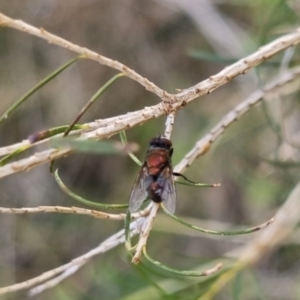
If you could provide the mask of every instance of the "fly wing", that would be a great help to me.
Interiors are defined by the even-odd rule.
[[[140,171],[137,177],[135,182],[130,196],[129,205],[129,209],[131,213],[135,212],[140,208],[142,204],[146,199],[148,195],[147,190],[148,187],[151,181],[151,177],[148,174],[148,172],[146,166],[144,165]]]
[[[159,185],[163,187],[163,192],[162,190],[161,198],[163,202],[164,205],[171,214],[174,214],[176,207],[176,192],[172,169],[171,167],[166,167],[162,172],[159,181]]]

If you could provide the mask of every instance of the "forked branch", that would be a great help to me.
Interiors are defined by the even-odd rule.
[[[194,86],[184,90],[177,94],[170,94],[162,90],[152,83],[124,65],[87,49],[71,43],[44,30],[36,28],[22,21],[12,19],[0,13],[0,26],[13,28],[43,38],[49,42],[86,56],[86,58],[98,61],[100,63],[123,72],[124,74],[142,85],[147,89],[158,96],[164,101],[160,104],[145,108],[139,111],[120,116],[97,121],[87,124],[90,131],[86,133],[82,132],[81,138],[86,139],[102,139],[151,119],[176,112],[192,100],[202,95],[209,93],[230,81],[237,76],[244,73],[283,50],[289,47],[294,46],[300,42],[300,29],[285,35],[262,47],[252,54],[227,67],[220,72],[201,82]],[[30,157],[0,168],[0,178],[22,171],[32,168],[39,165],[69,154],[71,149],[51,149],[36,154]],[[0,154],[4,155],[8,154],[22,146],[28,146],[29,142],[25,140],[24,142],[2,148],[0,148]]]
[[[263,100],[265,96],[274,91],[283,87],[288,83],[298,78],[300,74],[300,67],[296,67],[277,77],[272,81],[262,90],[256,91],[227,114],[207,135],[197,142],[193,148],[189,151],[178,165],[174,168],[174,172],[183,173],[194,160],[199,156],[204,154],[209,150],[211,145],[218,137],[224,133],[228,126],[247,112],[254,106]],[[100,120],[90,123],[84,124],[84,127],[93,128],[99,128],[86,133],[82,133],[81,138],[84,139],[88,138],[93,139],[97,139],[104,138],[114,133],[120,132],[127,128],[131,128],[135,125],[160,115],[161,112],[157,109],[163,104],[160,104],[137,111],[116,117]],[[35,154],[27,158],[11,163],[9,163],[4,166],[0,167],[0,178],[8,176],[19,172],[26,171],[37,166],[62,157],[71,153],[72,149],[49,149]],[[0,154],[6,154],[16,150],[29,144],[28,140],[22,143],[0,148]],[[47,138],[44,142],[50,141]]]
[[[68,41],[48,32],[42,28],[39,29],[20,20],[14,20],[0,13],[0,26],[5,27],[10,27],[36,36],[46,40],[51,43],[67,49],[76,53],[84,55],[89,59],[95,60],[104,65],[106,65],[123,73],[130,78],[139,83],[151,92],[155,94],[160,98],[169,102],[177,102],[177,109],[184,101],[185,104],[202,95],[207,94],[241,74],[245,74],[250,69],[260,64],[286,48],[297,45],[300,41],[300,27],[293,32],[285,35],[262,47],[252,54],[227,67],[217,74],[203,81],[192,87],[183,90],[177,94],[170,94],[160,88],[151,82],[123,64],[92,51],[88,49],[74,44]],[[172,113],[169,110],[167,114]]]

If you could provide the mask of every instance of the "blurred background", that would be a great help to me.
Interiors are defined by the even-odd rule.
[[[196,84],[276,38],[299,27],[300,1],[227,0],[160,0],[146,1],[130,0],[48,1],[44,0],[20,1],[0,1],[0,12],[46,30],[74,43],[88,48],[125,64],[170,93]],[[221,188],[201,189],[177,185],[177,215],[211,229],[225,229],[259,224],[270,218],[284,201],[299,179],[300,114],[299,80],[287,86],[282,93],[273,94],[231,126],[206,155],[195,161],[185,174],[196,182],[222,183]],[[96,246],[123,226],[122,222],[95,219],[86,216],[55,214],[0,215],[0,287],[26,280],[66,263]],[[34,299],[166,299],[164,293],[156,289],[153,282],[164,284],[165,292],[170,294],[169,299],[197,299],[217,276],[207,280],[176,278],[148,265],[137,268],[132,265],[123,245],[94,259],[73,276]],[[32,133],[71,122],[81,108],[99,88],[117,72],[93,61],[81,59],[36,93],[0,127],[0,146],[18,143]],[[261,88],[274,77],[299,63],[299,49],[289,49],[210,94],[194,101],[177,113],[172,138],[174,146],[173,166],[177,163],[222,117],[253,92]],[[8,28],[0,28],[0,110],[1,114],[21,96],[46,76],[77,55],[30,35]],[[59,160],[57,164],[63,181],[75,192],[93,201],[109,203],[126,203],[139,168],[128,156],[84,154],[77,153]],[[258,265],[244,271],[218,295],[218,299],[300,299],[300,254],[299,231],[281,246],[263,257]],[[255,236],[216,237],[194,232],[178,225],[161,212],[157,219],[148,243],[148,252],[156,259],[176,268],[193,269],[213,261],[221,261],[229,253]],[[20,173],[0,180],[0,207],[33,207],[44,205],[80,206],[60,190],[50,173],[47,164],[25,173]],[[85,122],[115,116],[156,104],[161,100],[128,78],[121,78],[100,98],[80,121]],[[141,145],[137,156],[143,161],[150,138],[164,132],[165,118],[159,118],[127,131],[128,140]],[[7,299],[24,299],[24,294],[7,295]]]

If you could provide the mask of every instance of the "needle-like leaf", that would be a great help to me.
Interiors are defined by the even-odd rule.
[[[124,208],[128,207],[128,204],[107,204],[95,202],[85,199],[71,191],[62,181],[58,174],[58,169],[56,169],[54,173],[54,177],[57,183],[62,190],[72,198],[75,200],[80,202],[88,206],[96,207],[101,208],[106,208],[110,209],[115,208]]]
[[[218,187],[221,185],[219,184],[215,184],[199,183],[193,183],[186,181],[175,181],[176,183],[189,186],[196,187]]]
[[[131,214],[129,209],[128,208],[126,215],[124,228],[125,230],[125,246],[128,252],[131,252],[132,248],[131,242],[130,231]]]
[[[60,134],[65,131],[68,126],[58,126],[60,127],[56,127],[33,134],[28,137],[29,142],[32,144],[47,138]],[[19,154],[32,147],[32,145],[28,144],[25,145],[17,149],[11,153],[3,157],[0,161],[0,166],[4,165]],[[78,124],[74,126],[74,130],[79,129],[83,129],[87,128],[87,126],[83,124],[83,125]]]
[[[102,140],[98,141],[82,139],[75,138],[69,137],[56,137],[50,140],[50,144],[52,147],[65,148],[70,148],[75,151],[79,152],[99,154],[109,154],[126,153],[127,148],[126,150],[121,143],[117,141],[107,140]],[[135,145],[127,145],[127,147],[131,147],[135,148]]]
[[[70,126],[68,125],[63,125],[65,126],[60,126],[52,128],[45,130],[32,134],[28,137],[29,142],[33,144],[34,143],[38,141],[40,141],[44,139],[49,138],[62,133]],[[87,129],[88,127],[88,125],[82,124],[76,124],[75,126],[74,124],[73,130],[82,129]]]
[[[105,92],[107,88],[111,86],[116,80],[125,75],[124,73],[119,73],[113,77],[100,88],[92,97],[87,103],[80,111],[76,117],[74,119],[66,130],[64,134],[64,136],[67,136],[72,129],[73,127],[79,120],[83,115],[91,106],[97,99],[99,97]]]
[[[166,214],[178,222],[184,225],[197,231],[199,231],[205,233],[217,235],[239,235],[246,234],[258,231],[266,227],[274,221],[274,218],[272,218],[266,222],[260,225],[246,229],[242,230],[230,231],[218,231],[206,229],[196,226],[184,221],[181,219],[172,214],[164,207],[163,202],[161,205]]]
[[[120,137],[121,141],[126,148],[128,144],[128,142],[127,138],[126,133],[125,131],[122,131],[118,134],[120,134]],[[130,156],[132,160],[140,166],[144,165],[143,164],[132,152],[128,151],[127,152],[129,156]]]
[[[222,266],[222,263],[217,264],[216,266],[210,269],[208,269],[204,271],[194,271],[182,270],[171,268],[153,259],[147,254],[146,247],[143,248],[143,253],[146,259],[151,263],[167,271],[178,275],[187,276],[198,277],[203,276],[207,276],[213,274],[219,270]]]
[[[34,87],[31,89],[20,98],[8,109],[4,112],[0,118],[0,124],[6,119],[24,102],[32,95],[41,88],[66,69],[71,65],[77,61],[77,60],[85,57],[85,55],[81,55],[71,60],[61,67],[56,70],[48,76],[45,78]]]
[[[31,147],[30,145],[25,145],[17,149],[11,153],[3,157],[0,161],[0,166],[4,166],[7,163],[13,158],[19,154],[23,152]]]

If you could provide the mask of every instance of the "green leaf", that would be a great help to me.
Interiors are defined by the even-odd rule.
[[[3,166],[19,154],[23,152],[31,147],[30,145],[25,145],[17,149],[11,153],[3,157],[0,161],[0,166]]]
[[[66,126],[60,126],[52,128],[45,130],[32,134],[28,137],[28,139],[32,144],[36,142],[44,139],[49,138],[62,133],[66,131],[69,127],[69,125],[64,125]],[[88,129],[88,125],[82,124],[75,124],[73,128],[73,130],[82,129]]]
[[[132,250],[130,234],[130,230],[131,216],[130,210],[128,208],[126,215],[124,228],[125,232],[125,246],[128,252],[130,252]]]
[[[127,147],[128,143],[128,142],[127,138],[126,133],[125,131],[122,131],[119,133],[122,144],[123,142],[124,147]],[[128,154],[134,162],[140,166],[144,165],[143,164],[135,155],[128,151],[127,152]]]
[[[10,116],[16,109],[32,95],[37,91],[40,89],[67,68],[78,60],[85,57],[84,55],[81,55],[71,60],[45,78],[34,87],[31,89],[15,102],[9,109],[4,112],[0,118],[0,124]]]
[[[214,267],[210,269],[203,271],[196,271],[182,270],[171,268],[165,265],[160,262],[153,259],[147,254],[146,247],[143,248],[143,253],[146,259],[151,263],[155,265],[164,270],[174,274],[185,276],[199,277],[203,276],[207,276],[212,274],[216,272],[221,268],[222,264],[218,264]]]
[[[206,229],[196,226],[184,221],[181,219],[172,214],[164,207],[163,203],[162,202],[162,207],[165,212],[165,213],[178,222],[192,229],[205,233],[217,235],[239,235],[246,234],[258,231],[259,230],[264,228],[270,224],[274,221],[274,218],[273,218],[262,224],[257,226],[242,230],[230,231],[218,231]]]
[[[88,200],[76,194],[69,189],[63,182],[60,177],[58,173],[58,169],[56,169],[54,173],[54,177],[57,183],[61,189],[73,199],[82,203],[88,206],[90,206],[100,208],[107,208],[111,209],[116,208],[124,208],[128,207],[128,204],[107,204],[95,202]]]
[[[209,288],[231,265],[231,261],[227,263],[225,259],[226,266],[218,272],[208,277],[191,277],[184,279],[181,276],[172,278],[165,276],[159,279],[158,283],[161,288],[168,293],[166,297],[162,297],[161,293],[154,287],[149,285],[121,298],[120,300],[137,300],[141,299],[146,300],[160,300],[164,299],[181,300],[194,300],[199,299],[200,296],[206,292]],[[206,268],[210,266],[216,262],[212,261],[208,263],[205,263],[202,267]]]
[[[299,168],[300,166],[300,162],[286,161],[274,160],[268,159],[264,159],[262,160],[276,167],[285,168]]]
[[[118,79],[123,76],[125,76],[125,74],[123,73],[119,73],[113,77],[102,86],[93,96],[81,110],[66,130],[64,134],[64,136],[67,136],[72,129],[79,120],[83,115],[100,96]]]
[[[175,181],[176,183],[189,186],[198,187],[217,187],[221,185],[219,184],[215,184],[199,183],[193,183],[186,181]]]
[[[222,57],[214,53],[209,52],[202,50],[196,49],[192,49],[188,51],[188,55],[199,60],[207,61],[216,63],[229,64],[230,64],[234,63],[240,59],[238,58],[230,58]]]

